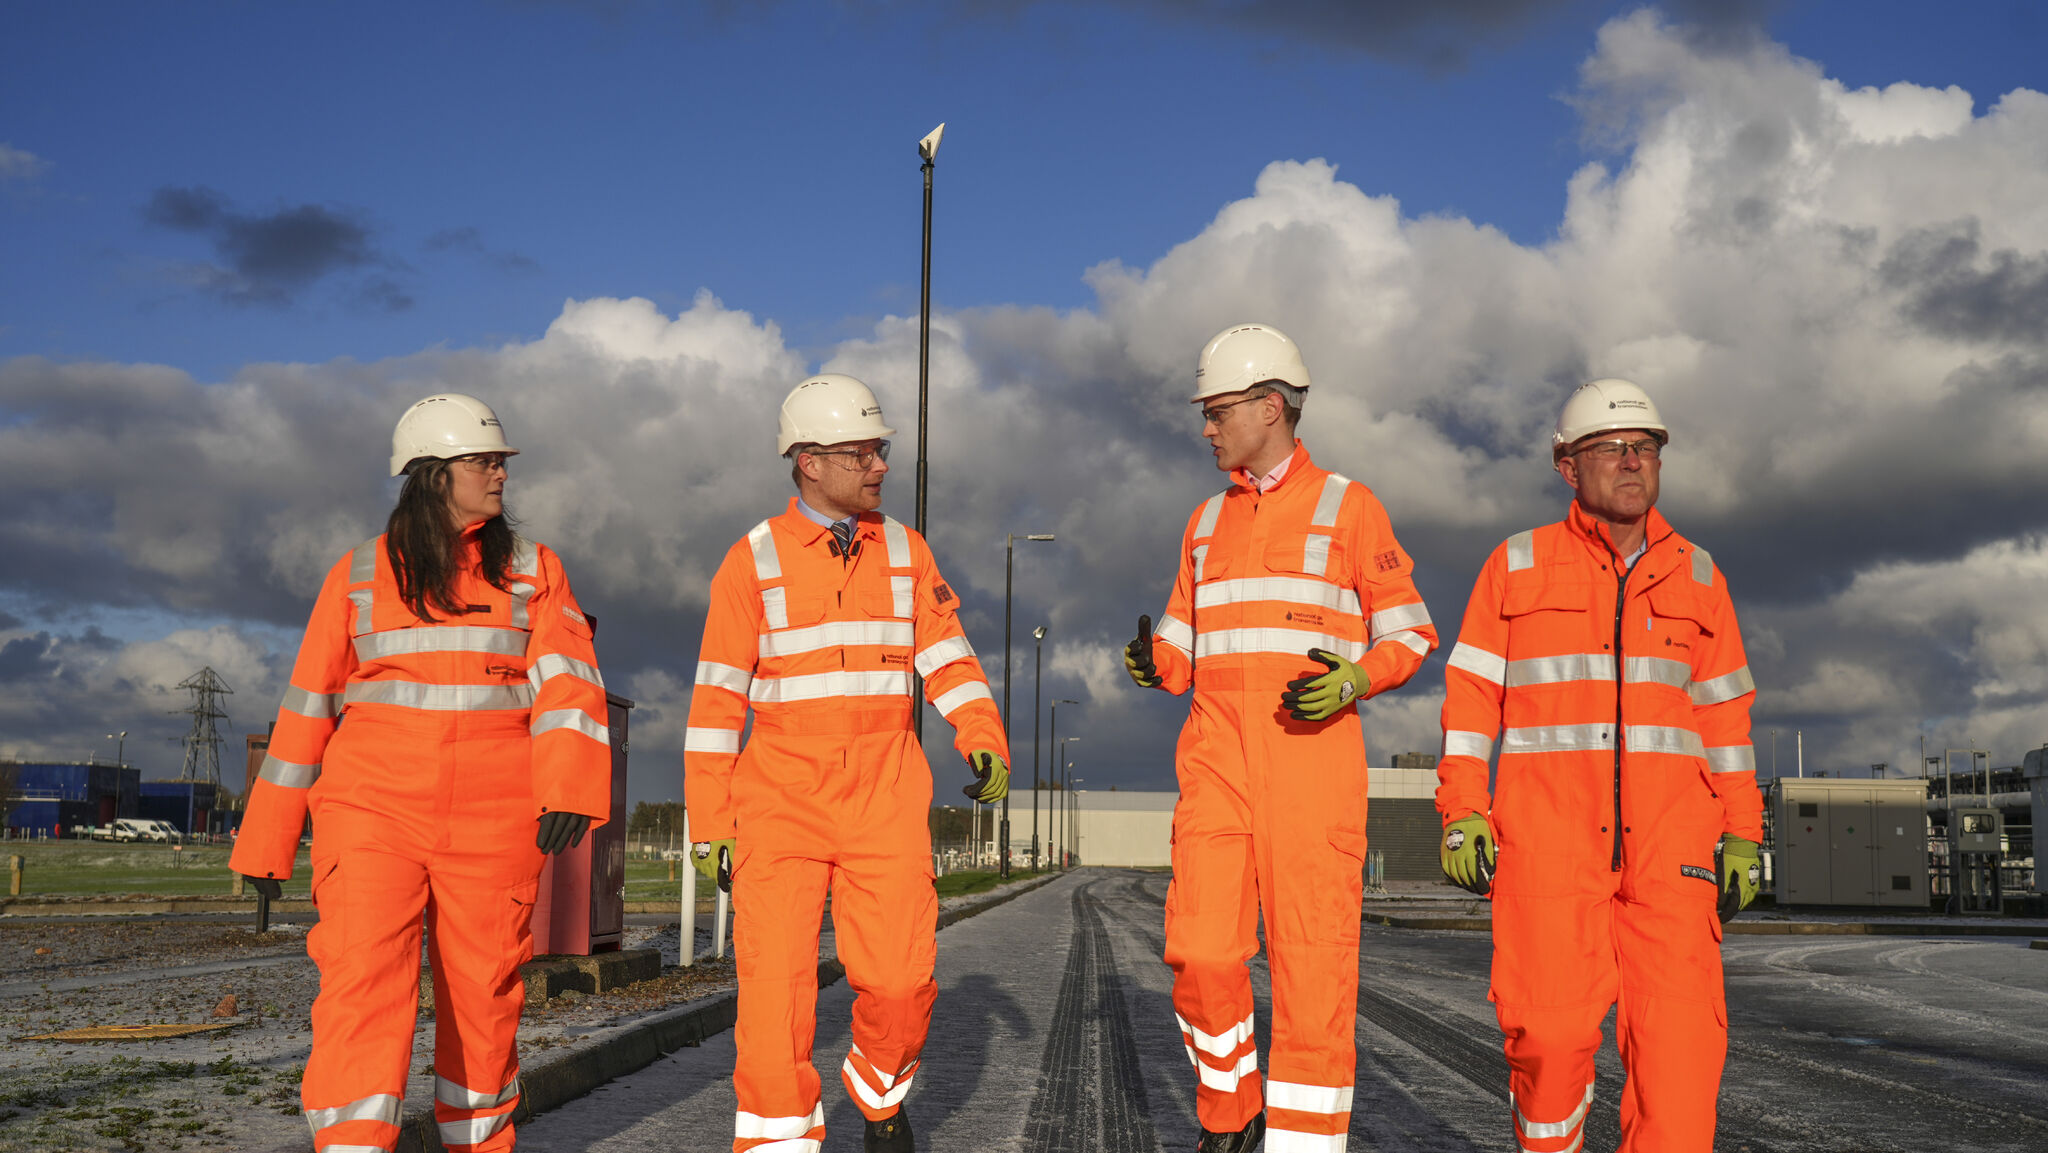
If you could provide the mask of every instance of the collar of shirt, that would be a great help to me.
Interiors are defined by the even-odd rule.
[[[1296,460],[1305,456],[1301,441],[1297,439],[1292,453],[1264,476],[1254,479],[1248,470],[1238,469],[1234,475],[1238,483],[1246,487],[1254,488],[1261,494],[1267,493],[1278,487],[1286,478]]]
[[[810,506],[799,497],[796,501],[797,508],[800,513],[815,524],[830,529],[835,523],[844,523],[857,530],[858,526],[858,514],[851,515],[835,521]]]

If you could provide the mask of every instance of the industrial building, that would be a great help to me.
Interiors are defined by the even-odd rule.
[[[75,835],[74,830],[108,825],[120,818],[162,819],[186,834],[222,832],[219,789],[210,783],[183,781],[142,781],[139,767],[93,762],[63,763],[0,762],[0,779],[12,776],[12,786],[5,798],[5,823],[10,837],[67,838]]]

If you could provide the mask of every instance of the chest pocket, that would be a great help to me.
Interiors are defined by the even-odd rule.
[[[1644,630],[1654,647],[1669,647],[1674,649],[1673,657],[1690,663],[1695,643],[1704,637],[1711,637],[1713,633],[1707,621],[1707,615],[1683,570],[1649,590],[1647,598],[1649,614]]]
[[[1574,570],[1567,569],[1538,570],[1509,574],[1503,596],[1503,615],[1513,618],[1530,617],[1554,613],[1572,613],[1584,618],[1592,607],[1593,586]]]
[[[1329,531],[1312,528],[1304,534],[1297,536],[1290,534],[1288,540],[1268,542],[1262,558],[1265,570],[1279,575],[1308,576],[1326,580],[1338,584],[1344,584],[1351,567],[1347,547]]]
[[[866,583],[860,588],[847,593],[861,615],[869,619],[886,620],[910,620],[914,618],[915,602],[915,582],[913,577],[905,575],[882,578]]]

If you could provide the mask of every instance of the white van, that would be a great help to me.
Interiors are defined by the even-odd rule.
[[[173,826],[165,821],[153,819],[123,818],[115,820],[112,827],[114,840],[121,841],[177,842],[183,839],[182,834]]]

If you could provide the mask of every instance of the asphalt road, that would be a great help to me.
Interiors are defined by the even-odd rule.
[[[1726,944],[1732,1040],[1716,1149],[1754,1153],[1806,1151],[2016,1153],[2048,1149],[2048,951],[2030,951],[2024,938],[1733,937]],[[940,933],[939,996],[930,1043],[908,1104],[921,1149],[1076,1153],[1192,1149],[1197,1136],[1191,1071],[1170,1009],[1170,975],[1160,960],[1165,876],[1131,871],[1085,870]],[[1512,1151],[1499,1034],[1485,994],[1490,942],[1484,933],[1399,930],[1365,927],[1357,1037],[1360,1055],[1351,1148],[1395,1151]],[[612,1152],[726,1149],[733,1128],[730,1031],[521,1126],[523,1148]],[[860,1149],[861,1119],[836,1081],[852,996],[844,981],[820,992],[817,1061],[826,1077],[827,1151]],[[1615,1149],[1620,1066],[1611,1044],[1603,1052],[1587,1150]],[[1253,963],[1263,1051],[1268,987],[1263,963]]]

